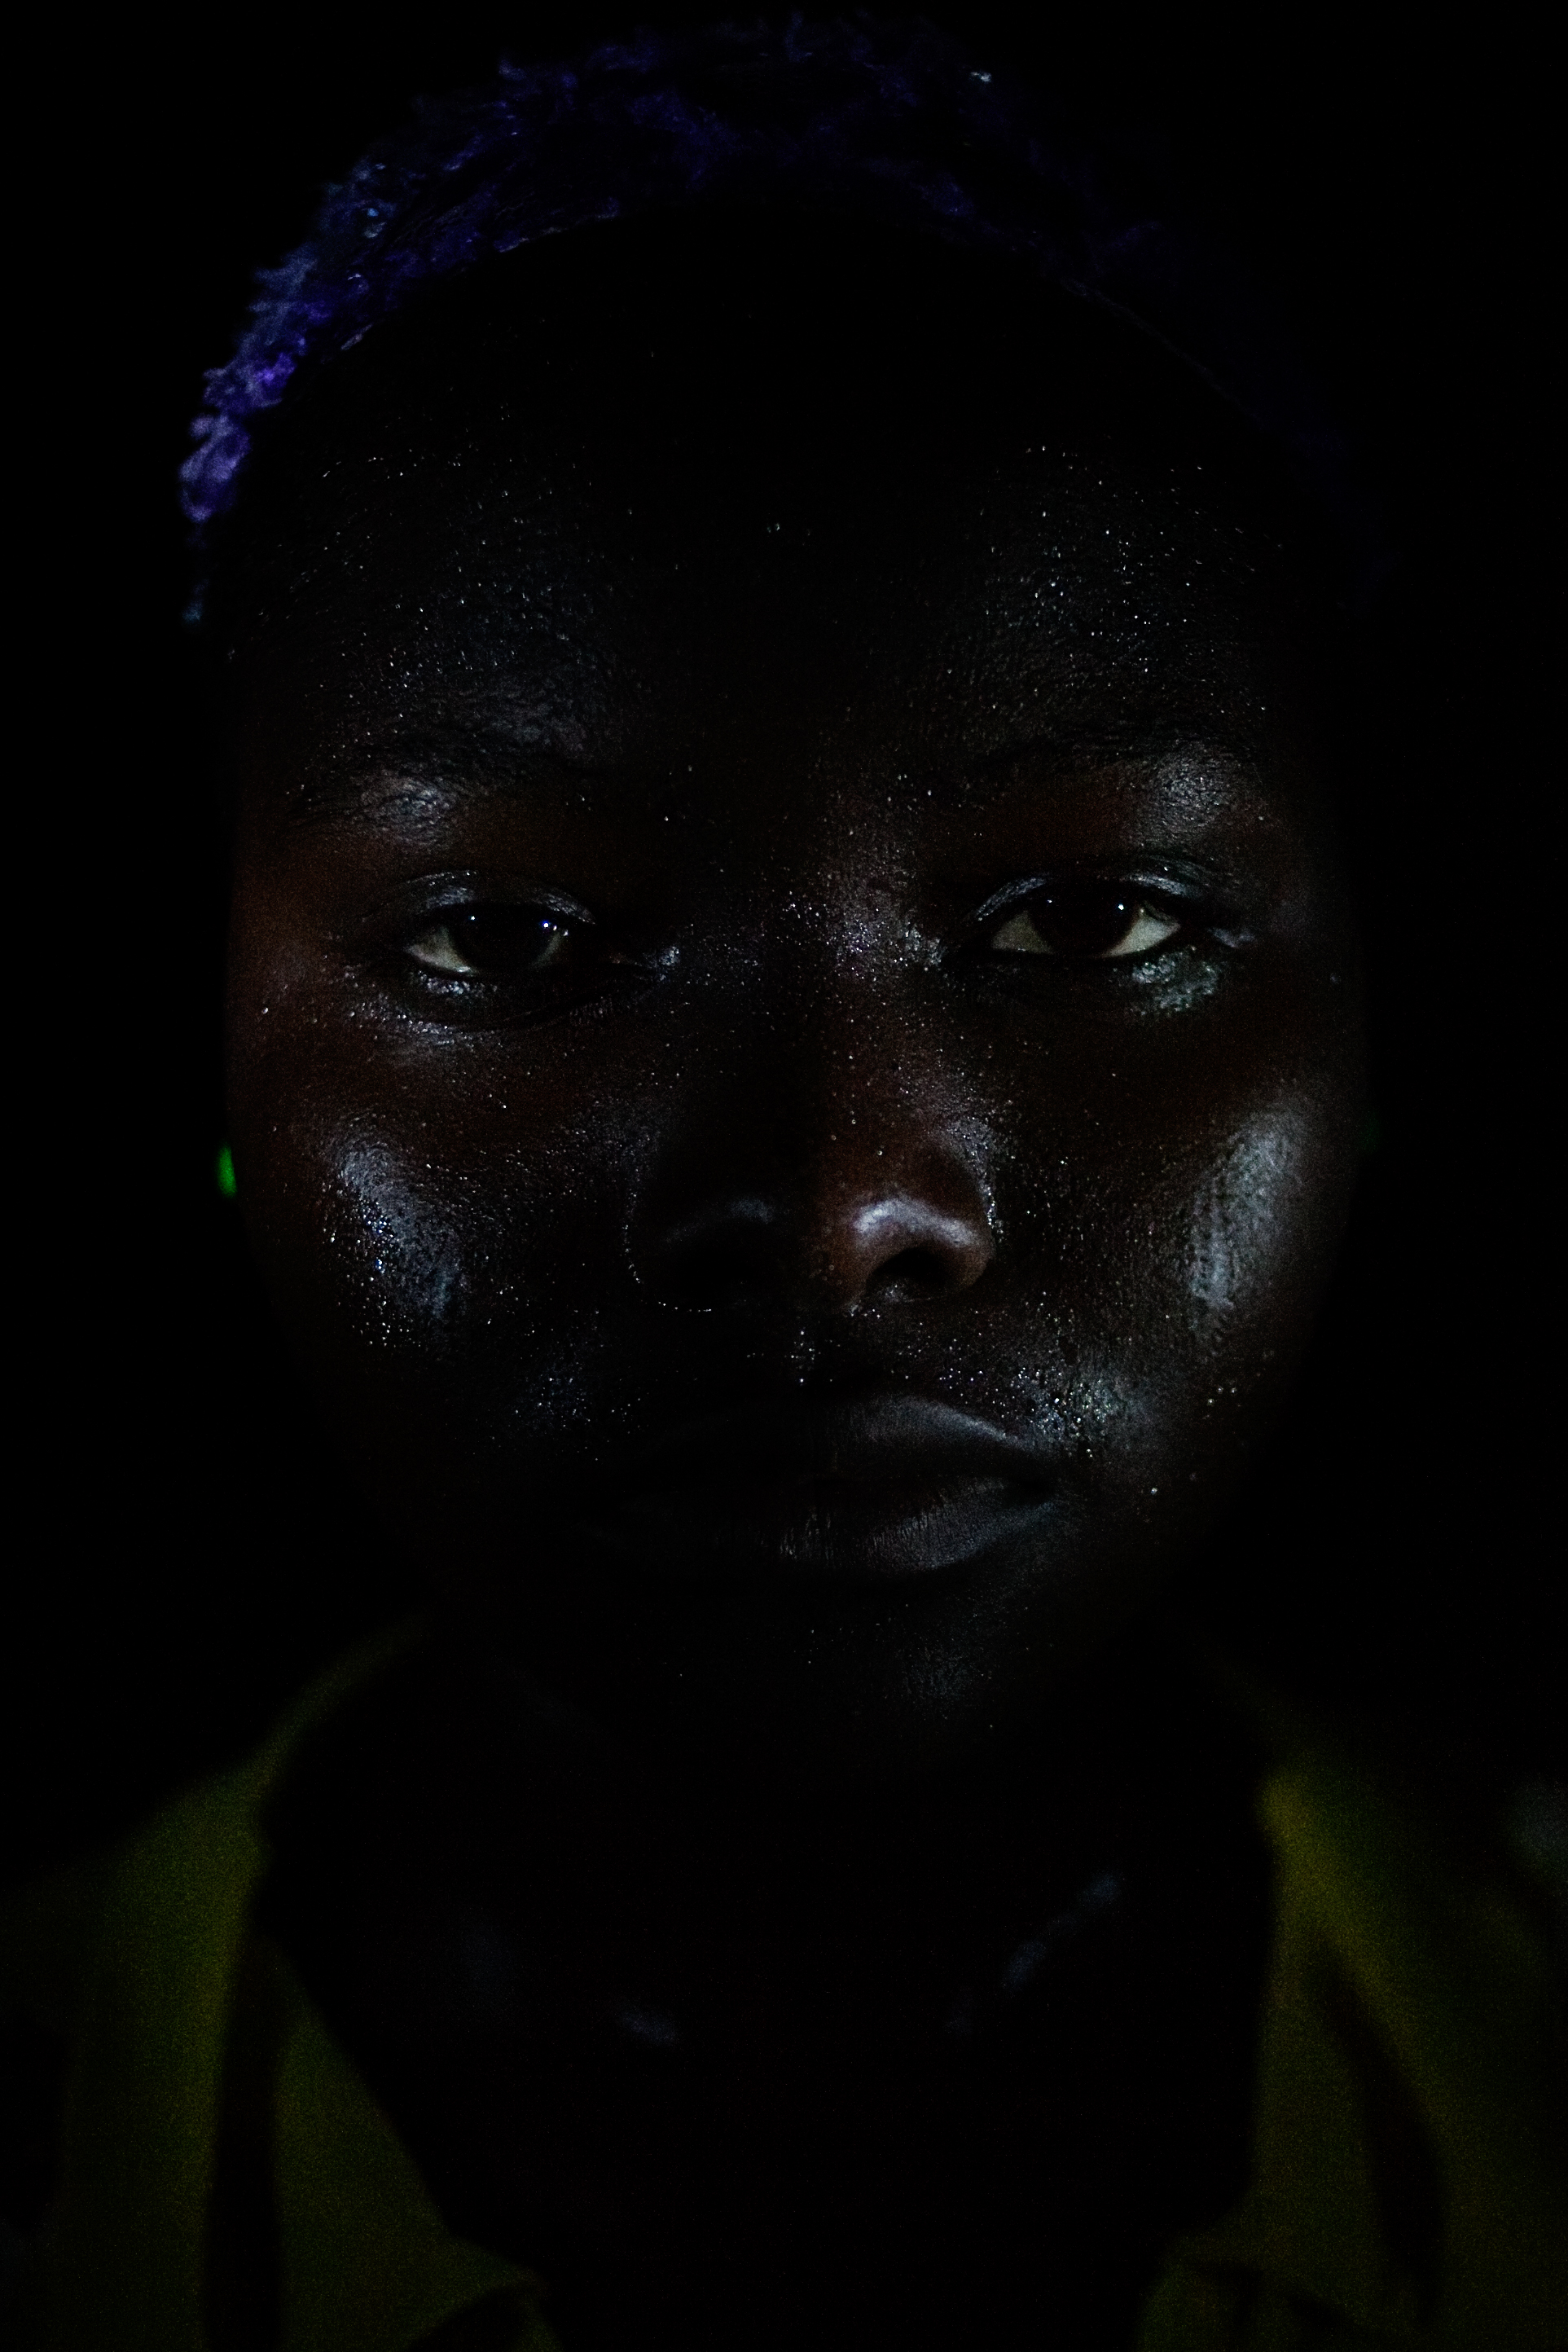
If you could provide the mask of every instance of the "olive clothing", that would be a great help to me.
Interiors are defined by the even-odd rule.
[[[291,2352],[556,2352],[532,2274],[449,2231],[404,2147],[255,1914],[267,1864],[264,1811],[306,1731],[365,1677],[363,1660],[318,1688],[254,1759],[178,1799],[113,1856],[63,1875],[10,1906],[0,1948],[0,1996],[10,2013],[59,2032],[71,2050],[57,2188],[48,2213],[12,2262],[24,2336],[64,2352],[214,2352],[251,2343]],[[1364,1770],[1307,1734],[1291,1741],[1259,1797],[1276,1865],[1276,1919],[1261,2042],[1251,2186],[1223,2224],[1172,2242],[1134,2352],[1344,2352],[1375,2346],[1547,2352],[1568,2342],[1568,2172],[1563,2146],[1562,2008],[1540,1922],[1501,1883],[1462,1882],[1427,1830]]]

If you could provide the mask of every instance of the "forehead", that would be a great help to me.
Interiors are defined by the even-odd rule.
[[[858,259],[791,253],[737,305],[716,299],[714,255],[681,253],[672,287],[624,247],[589,247],[586,265],[464,292],[450,316],[417,316],[329,371],[254,488],[225,617],[246,724],[289,731],[296,755],[339,768],[378,757],[391,742],[545,745],[570,761],[674,759],[684,744],[753,761],[763,739],[796,760],[824,736],[875,739],[883,768],[996,758],[1019,738],[1095,742],[1109,755],[1218,734],[1238,750],[1256,750],[1301,698],[1298,639],[1272,523],[1218,459],[1211,418],[1193,427],[1190,389],[1120,348],[1107,354],[1071,313],[1030,308],[1019,285],[902,253],[856,304]]]
[[[236,648],[236,677],[267,701],[305,705],[331,733],[428,724],[440,708],[476,724],[510,719],[577,742],[689,726],[698,701],[710,735],[758,719],[791,733],[824,713],[986,751],[1037,724],[1130,749],[1151,734],[1218,728],[1240,741],[1270,732],[1301,648],[1235,526],[1203,512],[1179,478],[1153,485],[1069,451],[1036,450],[888,488],[880,506],[857,484],[852,509],[824,481],[810,501],[753,481],[756,520],[624,504],[624,478],[611,491],[509,446],[500,426],[493,447],[471,446],[460,466],[367,455],[349,514],[324,499],[317,534]]]

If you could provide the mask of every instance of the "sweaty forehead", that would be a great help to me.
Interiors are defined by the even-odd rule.
[[[820,480],[809,499],[759,478],[747,484],[753,515],[669,509],[666,483],[651,483],[640,515],[635,483],[584,480],[582,468],[517,451],[501,420],[490,447],[476,440],[456,463],[373,453],[356,460],[352,499],[322,500],[317,533],[238,648],[238,684],[252,723],[269,710],[337,761],[399,740],[511,736],[593,763],[698,732],[713,744],[764,723],[775,737],[865,724],[932,751],[985,757],[1025,730],[1134,751],[1151,740],[1219,733],[1256,748],[1276,727],[1290,666],[1288,632],[1257,587],[1259,567],[1232,525],[1203,511],[1180,477],[1152,484],[1071,451],[1028,449],[887,485],[882,502],[848,489]]]
[[[767,730],[776,740],[863,725],[912,756],[985,758],[1022,734],[1098,740],[1108,751],[1219,732],[1243,749],[1275,729],[1293,664],[1291,603],[1272,518],[1239,486],[1213,423],[1163,360],[1128,350],[1012,278],[902,252],[855,293],[853,256],[813,275],[794,250],[727,301],[713,253],[683,251],[670,283],[632,247],[591,245],[570,268],[465,289],[446,314],[426,310],[335,363],[260,467],[220,603],[244,725],[287,729],[297,759],[350,767],[400,737],[461,760],[465,738],[514,735],[592,765]]]

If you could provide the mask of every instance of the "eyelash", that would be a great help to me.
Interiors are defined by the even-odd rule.
[[[474,1018],[481,1024],[547,1018],[630,982],[643,982],[651,976],[644,961],[602,946],[600,954],[585,961],[580,950],[600,945],[602,938],[586,911],[527,901],[475,898],[431,908],[392,941],[390,977],[400,993],[438,1018]],[[463,926],[485,923],[492,921],[492,947],[517,952],[512,970],[484,965],[463,952],[476,943],[462,937]],[[501,937],[495,938],[496,919],[500,919]]]
[[[1166,886],[1153,886],[1124,877],[1067,875],[1044,879],[988,906],[982,917],[989,955],[1009,961],[1029,959],[1071,965],[1143,964],[1186,941],[1201,912],[1188,898]]]
[[[401,985],[432,1007],[493,1017],[506,1006],[513,1016],[545,1018],[613,989],[645,985],[656,976],[654,958],[612,950],[584,909],[538,902],[474,898],[430,908],[402,933],[393,951]],[[1166,880],[1147,884],[1124,876],[1068,875],[1042,877],[988,903],[974,922],[967,955],[977,952],[990,971],[1021,980],[1055,966],[1061,975],[1107,982],[1164,966],[1216,912]],[[464,955],[460,927],[499,917],[523,945],[530,934],[538,941],[538,957],[507,971],[485,969]],[[1156,926],[1158,936],[1118,951],[1118,942],[1144,923]],[[1051,945],[1076,925],[1082,945]],[[601,949],[584,961],[581,950]],[[498,944],[510,945],[504,929]]]

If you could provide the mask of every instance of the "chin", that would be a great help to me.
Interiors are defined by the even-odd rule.
[[[1048,1723],[1084,1669],[1145,1607],[1181,1553],[1142,1528],[1136,1547],[1059,1497],[969,1558],[891,1575],[875,1546],[855,1559],[845,1549],[819,1572],[759,1573],[753,1557],[710,1556],[701,1574],[674,1572],[665,1558],[579,1550],[552,1536],[531,1547],[531,1570],[454,1580],[435,1595],[441,1619],[528,1706],[572,1721],[586,1740],[760,1781],[802,1786],[907,1779],[953,1765]],[[468,1556],[497,1560],[497,1549],[476,1542]]]

